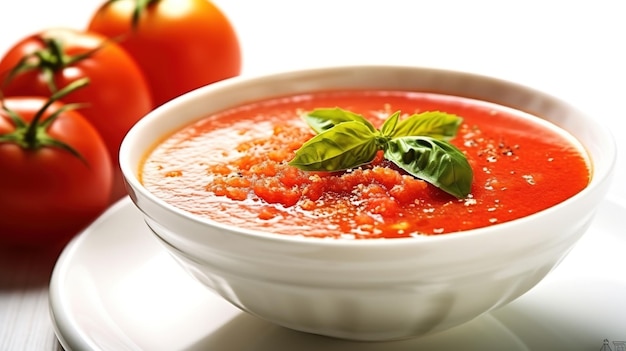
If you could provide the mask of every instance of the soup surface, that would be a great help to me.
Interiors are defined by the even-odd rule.
[[[411,237],[449,233],[502,223],[540,211],[565,200],[585,188],[590,178],[589,163],[581,146],[572,137],[545,121],[508,108],[475,100],[438,94],[392,91],[339,91],[290,96],[255,102],[207,116],[190,125],[167,136],[147,154],[140,170],[141,181],[149,190],[170,204],[203,217],[241,227],[290,235],[351,239]],[[321,107],[339,107],[362,115],[377,127],[390,115],[399,110],[405,116],[426,111],[442,111],[464,118],[457,134],[450,142],[465,154],[474,174],[470,194],[464,198],[457,198],[405,172],[379,155],[370,164],[340,172],[318,172],[302,171],[288,164],[302,144],[315,135],[301,117],[302,113]]]

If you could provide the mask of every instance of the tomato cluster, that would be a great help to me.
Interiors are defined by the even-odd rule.
[[[127,195],[117,160],[121,141],[132,125],[157,106],[198,87],[238,75],[241,69],[241,54],[237,35],[227,17],[208,0],[106,0],[92,15],[86,28],[49,28],[25,37],[13,45],[0,59],[0,214],[0,244],[29,246],[44,245],[70,238],[99,215],[107,206]]]

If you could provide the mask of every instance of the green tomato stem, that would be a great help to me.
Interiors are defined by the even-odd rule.
[[[40,146],[40,131],[44,126],[44,130],[58,115],[58,113],[53,114],[46,122],[42,123],[41,119],[46,110],[55,102],[61,99],[72,92],[85,86],[89,83],[89,78],[83,78],[72,82],[60,90],[53,94],[51,96],[42,107],[38,110],[30,124],[27,127],[23,137],[23,142],[27,148],[34,149]]]
[[[43,48],[23,57],[11,70],[4,81],[5,85],[17,75],[27,71],[36,70],[40,70],[44,77],[44,80],[53,94],[58,90],[54,81],[54,74],[59,71],[80,61],[92,55],[95,51],[99,50],[102,46],[96,48],[80,54],[70,56],[65,54],[62,41],[55,38],[42,38],[41,39],[44,44]]]
[[[134,31],[138,28],[140,19],[142,15],[146,10],[148,7],[160,1],[161,0],[135,0],[135,7],[133,11],[132,17],[132,21],[131,24]],[[110,0],[111,3],[120,0]]]

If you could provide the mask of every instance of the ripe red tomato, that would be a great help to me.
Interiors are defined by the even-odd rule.
[[[42,246],[65,242],[93,220],[108,206],[112,187],[113,166],[103,140],[95,128],[78,112],[59,102],[55,102],[45,109],[47,99],[42,97],[15,97],[4,100],[4,106],[14,113],[13,117],[5,110],[0,110],[0,214],[0,245],[21,246]],[[27,136],[28,127],[38,124],[37,133]],[[35,117],[40,110],[44,111],[39,120]]]
[[[88,28],[92,31],[98,32],[115,39],[132,55],[142,68],[152,90],[153,97],[157,106],[179,95],[204,85],[241,74],[241,55],[239,42],[234,29],[227,17],[212,2],[205,0],[107,0],[95,13],[91,19]]]
[[[123,138],[132,125],[152,109],[152,99],[147,82],[142,72],[131,56],[118,45],[100,34],[79,31],[72,29],[58,28],[43,31],[24,38],[7,51],[0,62],[0,72],[3,96],[50,96],[54,90],[67,86],[69,82],[84,77],[89,78],[90,83],[87,87],[76,90],[64,97],[63,103],[82,103],[86,105],[80,111],[100,133],[108,149],[110,158],[117,164],[119,148]],[[127,194],[119,167],[115,167],[112,202]],[[20,69],[11,73],[20,63],[24,63]]]

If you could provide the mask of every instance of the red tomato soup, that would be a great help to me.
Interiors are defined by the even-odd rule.
[[[199,216],[240,227],[289,235],[350,239],[395,238],[437,235],[493,225],[529,215],[557,204],[581,191],[590,181],[590,163],[581,145],[571,136],[541,119],[497,105],[465,98],[427,93],[384,91],[342,91],[305,94],[255,102],[208,116],[164,138],[145,158],[140,173],[145,187],[168,203]],[[467,197],[460,199],[408,174],[380,155],[364,166],[340,172],[312,172],[300,170],[288,164],[303,143],[315,135],[301,117],[302,113],[321,107],[339,107],[362,115],[377,127],[392,113],[400,110],[404,116],[427,111],[441,111],[462,117],[463,121],[452,143],[465,154],[474,172],[471,192]]]

